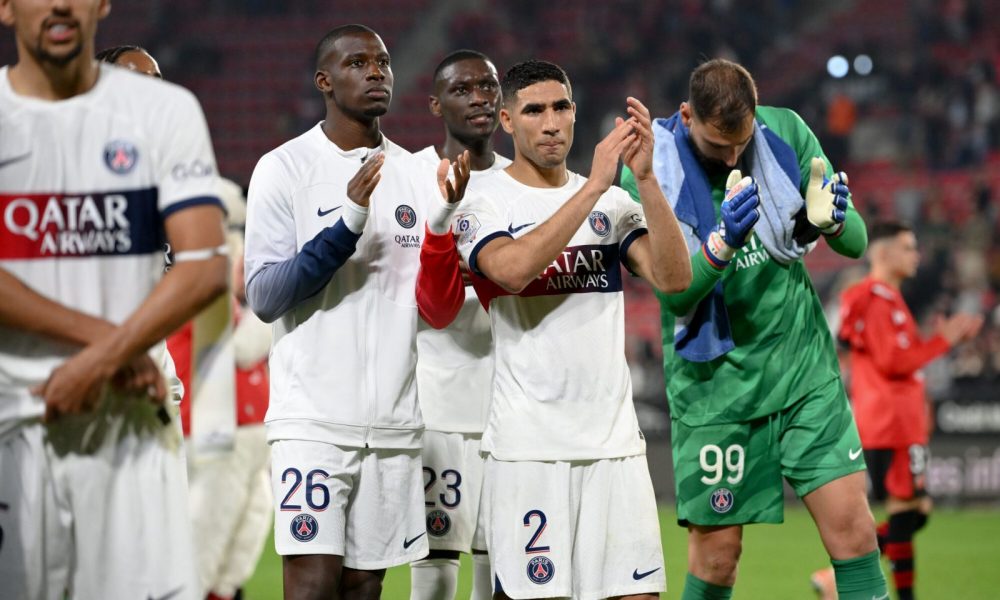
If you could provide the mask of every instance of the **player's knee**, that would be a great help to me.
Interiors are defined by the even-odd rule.
[[[888,520],[889,525],[888,532],[888,540],[892,542],[910,541],[918,530],[923,527],[927,520],[927,516],[917,510],[909,510],[891,514]]]
[[[301,574],[291,580],[286,574],[284,585],[284,597],[288,600],[323,600],[333,597],[338,587],[338,577],[327,573],[314,572]]]
[[[851,557],[863,555],[877,549],[877,538],[876,525],[872,514],[867,510],[858,510],[838,516],[831,524],[831,547],[835,555]]]
[[[340,599],[345,600],[377,600],[381,597],[382,589],[382,583],[385,571],[368,571],[345,569],[341,582],[340,591]]]
[[[742,550],[742,544],[738,541],[731,541],[723,544],[715,544],[701,548],[697,553],[693,566],[695,575],[702,579],[713,583],[726,584],[734,580]]]
[[[335,557],[303,555],[304,556],[286,556],[283,561],[284,597],[288,600],[325,600],[334,597],[339,586],[340,580],[339,557]]]

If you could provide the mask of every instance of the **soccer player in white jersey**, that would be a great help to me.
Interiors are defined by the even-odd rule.
[[[197,598],[186,496],[184,462],[175,407],[162,405],[166,387],[149,349],[226,289],[226,263],[221,212],[215,192],[215,162],[205,121],[196,99],[182,88],[94,62],[94,38],[98,21],[110,12],[107,0],[50,1],[0,0],[0,22],[13,29],[19,62],[0,71],[0,419],[0,598],[34,599],[91,598]],[[161,279],[163,241],[176,248],[179,264]]]
[[[468,157],[455,161],[453,183],[447,179],[449,160],[440,161],[435,182],[433,168],[383,137],[378,118],[387,112],[392,90],[391,59],[379,35],[363,25],[344,25],[329,32],[317,45],[315,84],[325,99],[326,120],[261,158],[250,181],[246,235],[246,275],[248,303],[262,320],[273,323],[270,402],[265,422],[272,455],[276,550],[283,556],[284,598],[378,598],[385,567],[408,563],[427,554],[420,447],[423,428],[415,390],[417,304],[415,286],[424,221],[447,224],[468,180]],[[431,296],[446,287],[430,285]]]
[[[426,520],[430,553],[426,559],[411,563],[411,600],[452,600],[457,586],[460,552],[473,554],[473,600],[488,600],[492,595],[492,579],[485,542],[484,523],[479,520],[483,467],[480,444],[489,404],[489,390],[493,372],[491,324],[471,285],[464,288],[464,303],[454,322],[439,332],[422,320],[418,325],[417,394],[426,428],[423,441],[423,460]],[[458,50],[444,57],[434,71],[433,92],[429,99],[430,111],[444,121],[445,137],[441,146],[430,145],[414,155],[436,166],[442,158],[455,159],[468,150],[471,169],[469,192],[474,192],[480,180],[509,165],[511,161],[495,153],[492,138],[499,123],[500,85],[496,68],[487,56],[471,50]]]
[[[575,112],[569,79],[560,67],[541,61],[529,61],[513,66],[503,78],[500,124],[514,138],[514,164],[482,182],[455,218],[458,248],[472,272],[478,296],[489,308],[494,339],[495,368],[490,411],[482,442],[487,458],[483,495],[488,522],[488,547],[496,582],[495,598],[652,598],[666,588],[656,504],[645,458],[645,444],[636,420],[624,350],[622,266],[662,290],[683,290],[692,279],[681,232],[652,171],[652,132],[648,110],[634,97],[627,100],[628,119],[617,118],[615,128],[596,146],[589,179],[567,170],[565,160],[573,140]],[[641,205],[632,202],[627,193],[612,185],[619,159],[641,172]]]

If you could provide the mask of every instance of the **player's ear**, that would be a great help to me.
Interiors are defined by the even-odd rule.
[[[13,13],[11,5],[11,0],[0,0],[0,23],[8,27],[13,27],[14,25]]]
[[[435,96],[432,95],[428,97],[429,105],[430,112],[436,117],[440,117],[442,116],[439,99]]]
[[[506,133],[511,134],[513,133],[512,121],[510,113],[506,107],[502,107],[499,112],[499,120],[501,125]]]
[[[103,19],[109,15],[111,8],[111,4],[110,0],[102,0],[99,7],[98,12],[98,20]]]
[[[329,76],[327,72],[321,70],[317,70],[314,76],[314,84],[317,89],[318,90],[325,95],[329,94],[333,90],[329,80]]]
[[[690,124],[692,119],[692,112],[688,103],[686,101],[681,103],[679,110],[683,125],[686,127],[690,128]]]

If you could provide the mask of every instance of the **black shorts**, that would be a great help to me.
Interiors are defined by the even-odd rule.
[[[869,449],[864,451],[871,486],[870,490],[872,498],[883,503],[890,496],[902,499],[912,499],[927,496],[926,479],[927,465],[930,457],[928,446],[915,444],[908,447],[880,449]]]

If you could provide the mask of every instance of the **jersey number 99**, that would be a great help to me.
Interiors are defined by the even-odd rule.
[[[700,466],[708,474],[701,477],[702,484],[711,485],[720,483],[725,475],[727,483],[735,485],[741,481],[744,474],[745,452],[742,446],[736,445],[731,445],[723,451],[719,445],[709,444],[702,447],[699,454]]]

